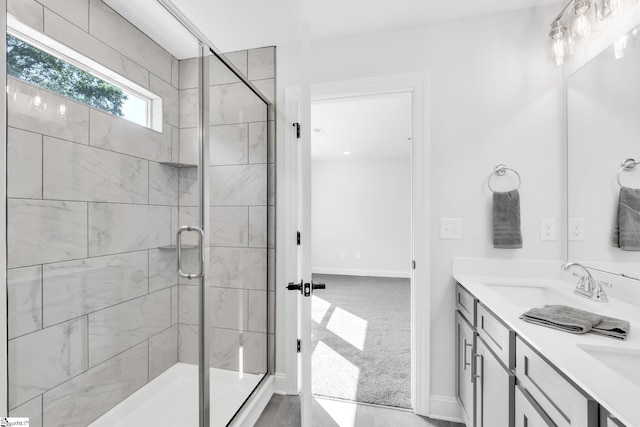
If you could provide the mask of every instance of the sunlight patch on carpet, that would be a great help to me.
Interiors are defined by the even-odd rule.
[[[345,341],[361,351],[364,350],[366,339],[368,322],[365,320],[339,307],[336,307],[326,327],[329,330]]]
[[[312,320],[320,325],[331,306],[331,303],[315,295],[312,295]]]

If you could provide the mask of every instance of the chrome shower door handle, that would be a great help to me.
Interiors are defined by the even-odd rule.
[[[198,279],[203,277],[204,269],[204,232],[201,227],[193,226],[183,226],[178,229],[176,237],[177,259],[178,274],[181,277],[189,279]],[[182,272],[182,233],[186,231],[193,231],[197,232],[199,237],[198,248],[198,264],[199,268],[197,274]]]

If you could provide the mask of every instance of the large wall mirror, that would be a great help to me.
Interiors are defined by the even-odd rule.
[[[622,164],[627,159],[640,160],[640,35],[637,28],[622,37],[569,77],[567,81],[568,184],[568,259],[582,263],[590,267],[616,274],[640,279],[640,189],[640,173],[640,165],[636,165],[629,160],[625,169]]]

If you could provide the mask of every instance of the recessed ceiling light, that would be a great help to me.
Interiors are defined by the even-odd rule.
[[[344,151],[343,154],[346,155],[350,155],[351,153],[351,151]]]

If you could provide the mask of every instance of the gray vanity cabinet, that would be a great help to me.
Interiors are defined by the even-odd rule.
[[[456,288],[456,321],[457,355],[456,385],[457,397],[466,427],[624,427],[620,422],[609,414],[536,350],[520,337],[486,306],[459,283]]]

